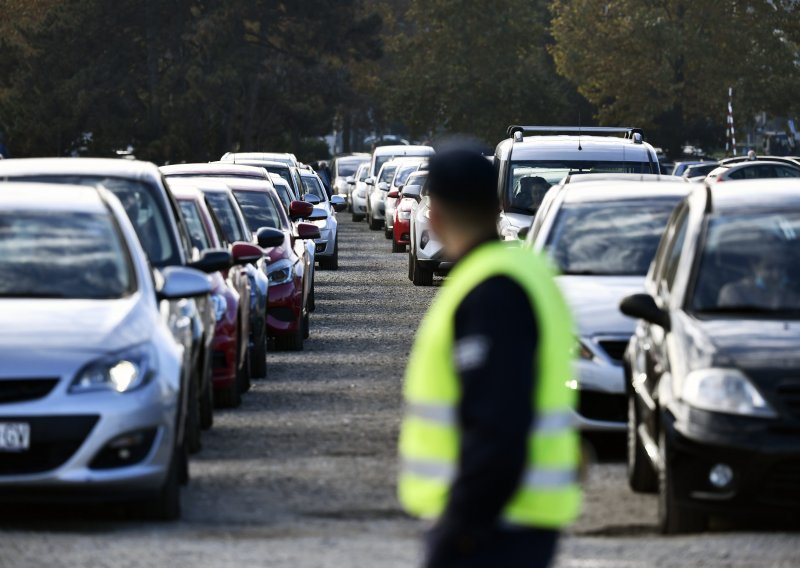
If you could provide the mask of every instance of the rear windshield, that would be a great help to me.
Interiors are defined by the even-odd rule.
[[[68,175],[43,175],[41,176],[14,177],[6,178],[10,181],[25,181],[77,185],[102,186],[114,193],[121,202],[132,223],[151,265],[158,268],[181,263],[179,250],[172,231],[173,219],[164,209],[163,200],[158,196],[161,190],[141,181],[115,177]]]
[[[106,299],[122,298],[135,290],[135,281],[129,252],[115,224],[109,215],[79,213],[63,214],[23,211],[0,211],[0,297],[25,298]]]
[[[254,232],[264,227],[279,229],[284,229],[283,218],[280,204],[275,202],[267,192],[244,191],[240,190],[233,190],[234,195],[241,208],[246,221],[251,231]]]
[[[354,175],[356,171],[363,161],[363,160],[337,161],[336,166],[336,176],[346,178]]]

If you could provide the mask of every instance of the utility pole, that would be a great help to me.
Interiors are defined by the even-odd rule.
[[[733,88],[729,87],[729,97],[727,111],[726,147],[726,155],[730,155],[731,151],[734,158],[737,154],[733,112]]]

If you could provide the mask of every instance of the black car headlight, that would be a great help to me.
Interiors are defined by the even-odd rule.
[[[68,391],[73,394],[102,391],[113,391],[121,393],[130,392],[146,384],[157,373],[157,356],[154,348],[150,343],[144,344],[113,354],[105,356],[92,362],[83,368],[74,379]]]
[[[289,282],[293,277],[293,265],[291,261],[287,259],[283,259],[268,265],[268,275],[269,285],[271,286],[283,284]]]

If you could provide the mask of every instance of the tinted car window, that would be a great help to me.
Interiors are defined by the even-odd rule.
[[[793,178],[796,177],[800,177],[800,169],[793,168],[782,166],[776,166],[776,171],[777,177],[789,177]]]
[[[363,164],[358,171],[357,180],[362,182],[366,180],[368,176],[369,172],[369,165],[367,164]]]
[[[679,264],[680,257],[685,239],[688,226],[688,216],[689,210],[686,206],[679,214],[675,221],[673,236],[671,241],[668,246],[664,260],[662,281],[667,290],[671,290],[673,286]]]
[[[310,193],[318,197],[323,202],[327,200],[327,196],[324,190],[317,179],[312,177],[306,176],[301,176],[302,182],[306,193]]]
[[[244,235],[239,225],[238,218],[231,202],[230,202],[226,193],[216,192],[209,192],[204,195],[209,206],[213,210],[224,233],[224,239],[230,243],[247,240]]]
[[[778,315],[798,317],[800,311],[800,212],[733,215],[713,218],[709,223],[704,243],[692,300],[692,307],[698,311],[755,311],[774,312]]]
[[[261,228],[266,227],[278,229],[283,229],[282,216],[279,210],[280,204],[274,202],[266,192],[243,191],[233,190],[234,195],[239,204],[246,221],[251,231],[256,231]]]
[[[357,168],[361,165],[362,161],[340,161],[342,160],[336,162],[336,175],[340,177],[348,177],[353,176],[356,172]]]
[[[417,171],[418,166],[406,166],[398,169],[395,176],[394,175],[393,185],[397,186],[405,184],[409,177],[413,172]]]
[[[26,211],[5,211],[0,214],[0,297],[28,297],[86,299],[110,299],[123,297],[135,289],[135,281],[129,253],[112,219],[106,215],[75,213],[69,215]]]
[[[384,182],[389,183],[392,179],[397,169],[397,166],[387,166],[380,172],[380,176],[378,180],[378,183]]]
[[[179,249],[173,235],[171,217],[164,208],[162,200],[158,196],[161,190],[143,182],[124,178],[74,175],[57,175],[55,176],[32,176],[21,178],[7,178],[11,181],[37,181],[62,184],[102,186],[114,193],[121,202],[132,223],[150,263],[157,268],[172,265],[181,264]]]
[[[211,248],[209,236],[203,223],[196,203],[192,201],[179,201],[179,206],[185,222],[189,231],[189,235],[192,242],[192,246],[201,251]]]
[[[678,200],[662,200],[603,202],[567,204],[559,211],[545,247],[564,274],[624,275],[645,275],[649,267],[668,219]]]

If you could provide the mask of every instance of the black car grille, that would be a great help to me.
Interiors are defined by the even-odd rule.
[[[21,422],[30,424],[30,449],[17,453],[0,453],[0,475],[17,475],[38,473],[53,470],[64,464],[80,447],[98,421],[98,416],[23,417],[0,417],[0,422]]]
[[[770,469],[761,484],[760,496],[763,501],[785,507],[796,507],[800,506],[800,460],[794,460],[777,464]]]
[[[45,397],[58,383],[59,379],[55,378],[47,378],[45,379],[0,379],[0,404],[20,402],[34,400]]]
[[[794,381],[786,381],[779,384],[776,389],[777,394],[781,402],[784,406],[786,410],[794,416],[800,418],[800,380],[796,380]]]
[[[614,394],[595,391],[581,390],[579,393],[579,414],[585,418],[593,420],[616,422],[627,422],[627,400],[625,394]]]
[[[615,361],[621,362],[628,345],[628,340],[601,340],[597,342],[603,350],[609,355],[609,357]]]

